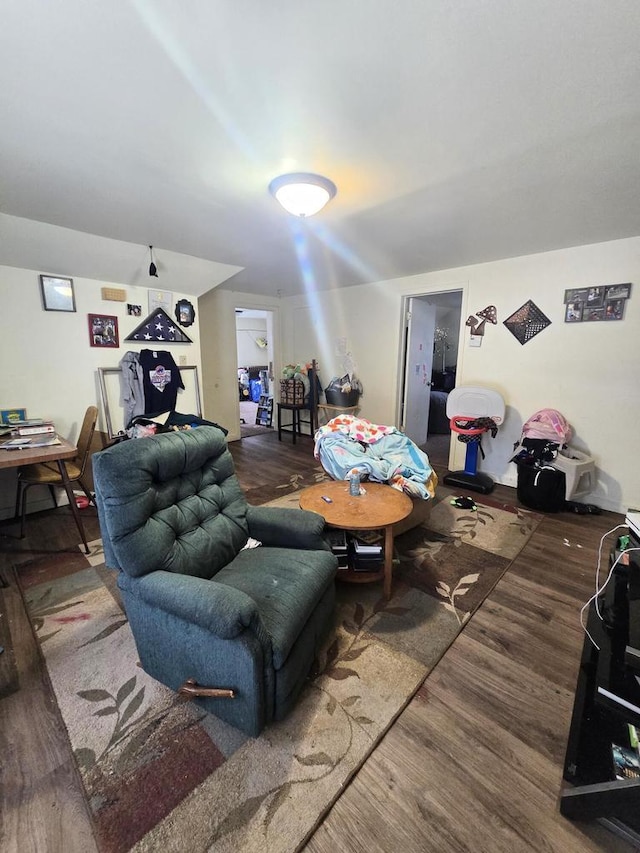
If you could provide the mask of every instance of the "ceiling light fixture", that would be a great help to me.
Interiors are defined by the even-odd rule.
[[[153,247],[149,244],[150,254],[150,258],[151,262],[149,268],[149,277],[158,277],[157,268],[153,260],[153,252],[152,254]]]
[[[279,176],[272,180],[269,186],[269,191],[288,212],[299,217],[309,217],[319,212],[336,194],[337,190],[335,184],[325,177],[310,173],[292,173]]]

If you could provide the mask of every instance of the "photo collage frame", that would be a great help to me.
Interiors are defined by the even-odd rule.
[[[626,301],[631,295],[631,283],[617,284],[578,288],[565,290],[564,298],[566,323],[623,320]]]

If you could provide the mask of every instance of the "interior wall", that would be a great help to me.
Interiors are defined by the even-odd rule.
[[[377,423],[396,423],[402,296],[463,289],[463,318],[494,303],[498,312],[498,326],[487,325],[481,348],[470,349],[468,331],[463,324],[459,335],[458,384],[484,384],[501,392],[507,403],[507,419],[496,439],[485,441],[487,456],[481,467],[501,482],[514,486],[517,469],[508,461],[524,420],[541,407],[559,408],[575,427],[574,446],[594,455],[598,469],[598,485],[590,500],[605,508],[621,511],[640,502],[640,484],[635,473],[635,421],[640,401],[640,390],[634,376],[640,352],[640,237],[316,293],[312,304],[304,295],[282,299],[244,294],[215,288],[198,299],[195,325],[187,329],[194,346],[175,345],[172,351],[186,354],[190,363],[200,364],[204,416],[229,428],[229,441],[240,438],[236,369],[235,306],[274,311],[274,371],[276,379],[284,362],[319,360],[322,383],[343,372],[345,354],[349,354],[364,385],[361,414]],[[2,321],[3,364],[12,364],[13,371],[4,371],[0,399],[3,406],[25,406],[31,416],[39,412],[56,420],[61,432],[75,438],[86,406],[98,400],[96,367],[117,365],[125,349],[105,351],[88,347],[87,313],[122,314],[121,335],[136,324],[125,316],[126,304],[101,301],[100,287],[114,283],[75,278],[77,314],[60,314],[42,311],[37,271],[0,266],[0,291],[5,309]],[[633,281],[634,287],[622,322],[564,324],[564,289]],[[503,325],[503,320],[532,298],[553,324],[522,347]],[[3,508],[12,507],[16,488],[1,477]],[[129,301],[144,304],[145,288],[127,288]],[[454,441],[455,465],[463,466],[464,446]]]
[[[26,407],[28,417],[42,417],[51,419],[61,434],[73,440],[77,438],[84,414],[88,405],[97,405],[99,409],[98,429],[105,430],[97,376],[97,367],[117,367],[126,350],[141,350],[145,345],[123,341],[148,314],[148,288],[76,277],[71,269],[67,275],[73,279],[76,312],[45,311],[42,306],[39,271],[0,266],[0,297],[5,308],[1,322],[2,357],[3,367],[0,394],[0,408]],[[117,316],[120,346],[116,348],[90,347],[88,320],[89,313]],[[196,365],[201,373],[199,318],[197,308],[195,322],[184,330],[194,343],[166,345],[176,362]],[[0,470],[0,518],[13,514],[15,495],[15,470]],[[105,286],[126,290],[126,302],[104,301],[100,291]],[[127,304],[141,305],[141,317],[127,315]],[[195,301],[186,294],[173,292],[172,307],[179,298]],[[29,507],[37,507],[36,489],[32,489],[29,498]]]
[[[377,423],[395,424],[397,405],[401,297],[462,288],[464,318],[494,304],[498,314],[498,325],[488,324],[480,348],[470,348],[469,328],[460,326],[457,381],[459,385],[487,385],[503,394],[508,412],[496,439],[483,441],[486,457],[480,467],[501,483],[516,485],[517,467],[509,461],[525,419],[543,407],[557,408],[567,417],[576,432],[572,445],[596,458],[598,486],[586,499],[606,509],[621,511],[640,502],[640,479],[631,461],[636,455],[634,423],[640,410],[640,384],[634,381],[640,350],[640,237],[636,237],[464,267],[314,294],[313,304],[304,295],[289,298],[283,328],[283,350],[286,360],[301,360],[316,352],[321,361],[323,380],[339,371],[340,353],[345,346],[353,355],[365,391],[361,401],[361,415]],[[564,289],[635,281],[622,321],[565,323]],[[531,298],[551,321],[551,325],[523,346],[502,323]],[[453,441],[453,467],[463,467],[465,445]]]
[[[255,341],[259,338],[264,338],[268,340],[267,333],[267,323],[266,318],[255,317],[251,318],[246,318],[236,315],[237,366],[242,367],[268,365],[268,348],[259,346]]]

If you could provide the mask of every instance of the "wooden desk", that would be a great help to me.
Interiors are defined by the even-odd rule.
[[[59,444],[40,447],[34,447],[15,450],[0,450],[0,468],[17,468],[27,465],[46,462],[57,463],[62,479],[62,483],[68,498],[71,510],[85,547],[85,553],[89,554],[89,549],[81,518],[76,504],[75,497],[68,476],[64,460],[75,458],[78,449],[70,442],[58,435]]]
[[[349,484],[346,480],[321,483],[303,490],[300,496],[299,503],[302,509],[313,511],[321,515],[329,526],[347,530],[384,530],[384,566],[381,572],[340,572],[340,577],[351,582],[369,582],[384,579],[384,597],[389,598],[391,594],[393,558],[393,525],[410,515],[413,508],[412,501],[406,494],[385,484],[368,482],[361,483],[366,493],[353,497],[349,493]],[[330,504],[322,499],[323,495],[332,499]]]

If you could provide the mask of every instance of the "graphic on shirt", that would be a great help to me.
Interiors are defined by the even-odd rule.
[[[166,386],[171,384],[171,370],[166,370],[162,365],[158,365],[154,370],[149,371],[149,378],[151,383],[157,391],[163,392]]]

